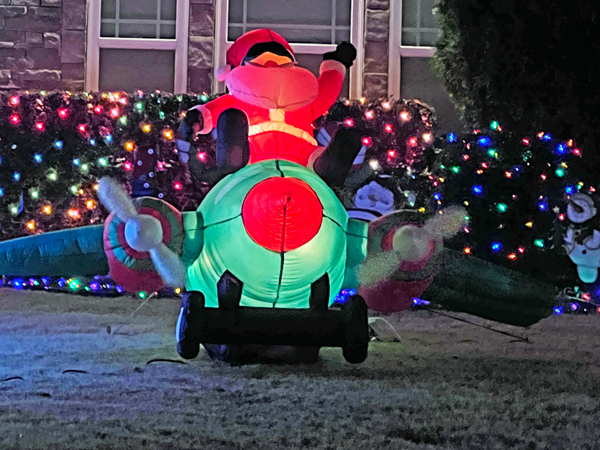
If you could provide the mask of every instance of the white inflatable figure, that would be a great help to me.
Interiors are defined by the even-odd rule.
[[[597,210],[591,197],[581,193],[576,193],[571,196],[567,209],[567,215],[570,221],[579,224],[583,223],[593,218],[597,214]]]
[[[578,230],[570,226],[564,238],[564,247],[569,257],[577,266],[578,275],[581,281],[585,283],[594,283],[598,277],[598,269],[600,266],[600,231],[595,229],[586,236],[581,234],[583,230]],[[571,198],[567,207],[567,216],[572,223],[581,224],[590,220],[596,216],[597,212],[593,199],[587,195],[580,193],[576,193]]]
[[[376,211],[383,215],[392,211],[394,207],[394,196],[392,192],[379,184],[375,181],[373,181],[358,190],[355,196],[354,203],[357,208],[364,209],[368,209]]]

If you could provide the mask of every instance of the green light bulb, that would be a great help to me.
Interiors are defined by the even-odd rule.
[[[441,169],[445,169],[447,167],[445,165],[441,164],[440,167]]]
[[[147,295],[146,292],[140,291],[141,292],[137,292],[139,293],[137,294],[139,298],[144,299],[148,296]]]
[[[11,206],[10,210],[12,215],[17,215],[18,213],[18,207],[16,206]]]
[[[78,279],[74,279],[69,282],[69,288],[73,290],[75,290],[79,289],[81,285],[79,280]]]
[[[142,111],[144,106],[142,102],[136,102],[134,105],[135,109],[139,111]]]
[[[497,130],[499,126],[499,122],[497,121],[492,121],[490,125],[490,128],[494,130]]]
[[[165,113],[162,111],[160,111],[159,114],[160,119],[164,119],[165,117]]]
[[[85,173],[88,172],[89,168],[89,165],[87,164],[82,164],[81,167],[81,171]]]
[[[564,176],[565,174],[565,170],[561,168],[557,168],[555,171],[556,176],[560,178]]]
[[[119,119],[120,124],[123,125],[127,125],[127,117],[125,116],[121,116]]]
[[[77,185],[73,185],[70,187],[70,191],[75,195],[78,193],[79,189]]]
[[[499,203],[498,205],[497,203],[497,210],[502,213],[506,212],[507,210],[507,204],[503,203]]]
[[[458,174],[460,171],[461,170],[459,166],[453,166],[451,169],[453,173]]]
[[[32,190],[30,194],[33,199],[38,199],[39,197],[39,191],[35,190]]]
[[[56,181],[58,177],[56,172],[50,172],[52,173],[48,174],[47,178],[52,181]]]
[[[540,248],[544,248],[545,244],[543,239],[535,239],[534,241],[534,245]]]
[[[108,163],[107,159],[105,158],[99,158],[98,160],[98,164],[103,167],[106,167]]]

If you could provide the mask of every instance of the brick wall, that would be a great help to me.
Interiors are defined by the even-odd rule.
[[[212,77],[214,76],[213,59],[214,37],[214,7],[213,0],[191,0],[190,9],[189,41],[188,58],[188,92],[197,93],[205,92],[210,93],[212,88]]]
[[[387,96],[388,88],[389,35],[390,7],[390,0],[367,0],[366,4],[366,8],[365,58],[365,62],[363,84],[363,95],[368,98]]]
[[[0,0],[0,89],[56,89],[83,90],[84,81],[86,0]]]

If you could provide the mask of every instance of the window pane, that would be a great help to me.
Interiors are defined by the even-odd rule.
[[[247,0],[247,23],[253,23],[276,24],[292,24],[331,25],[332,21],[332,5],[331,1],[317,0],[278,0],[275,2],[272,0]]]
[[[423,46],[435,46],[439,37],[440,32],[439,31],[436,31],[432,32],[422,32],[421,34],[421,38],[420,45]]]
[[[403,0],[402,5],[402,27],[416,28],[418,25],[417,19],[419,15],[419,0]]]
[[[120,0],[120,19],[157,19],[157,4],[156,0]]]
[[[166,92],[174,92],[174,61],[175,55],[174,51],[150,50],[110,49],[100,48],[100,54],[99,89],[103,91],[123,90],[129,92],[138,89],[149,91],[159,89]]]
[[[228,19],[230,23],[243,23],[243,4],[244,0],[229,0],[229,12]]]
[[[438,0],[421,0],[421,28],[439,28],[439,23],[436,15],[434,15],[433,10]]]
[[[437,39],[439,25],[437,17],[433,13],[433,9],[438,0],[403,0],[402,5],[402,45],[421,46],[434,46]]]
[[[176,20],[176,0],[161,0],[161,20]]]
[[[269,28],[283,36],[288,42],[299,43],[316,43],[327,44],[331,43],[331,29],[306,29],[302,27],[281,28],[276,26],[270,26]],[[253,26],[255,27],[248,27],[247,31],[261,27]]]
[[[295,54],[296,58],[298,62],[299,66],[306,68],[312,72],[318,77],[319,73],[320,64],[322,63],[323,59],[322,55],[308,54]],[[340,98],[349,98],[349,79],[347,74],[344,80],[341,91]]]
[[[417,36],[416,32],[403,31],[402,34],[402,45],[407,46],[416,46],[417,44]]]
[[[115,37],[115,24],[113,23],[102,23],[101,25],[101,29],[100,36],[103,37]]]
[[[241,27],[229,26],[228,29],[228,35],[227,40],[230,41],[234,41],[242,35],[242,29]]]
[[[455,108],[441,82],[434,74],[429,65],[430,58],[402,58],[401,65],[401,97],[404,99],[418,99],[434,107],[438,120],[441,132],[455,131],[460,130],[462,126]]]
[[[336,0],[336,25],[341,26],[350,26],[351,22],[351,0]]]
[[[291,43],[310,43],[333,44],[339,37],[343,40],[349,40],[352,0],[229,0],[228,21],[231,26],[228,30],[228,40],[233,41],[245,31],[267,27],[281,34]],[[246,17],[244,17],[244,5],[246,9]],[[338,29],[338,27],[348,28],[348,30]],[[335,25],[333,16],[335,8]]]
[[[115,19],[116,15],[116,13],[115,0],[102,0],[101,9],[101,18],[106,19]]]
[[[159,38],[162,39],[175,39],[176,35],[176,30],[175,25],[161,25],[160,28],[160,34]]]
[[[337,30],[336,33],[336,42],[334,43],[340,43],[344,41],[350,42],[350,30]]]
[[[157,29],[155,24],[128,23],[119,23],[119,33],[118,37],[127,38],[157,38]]]

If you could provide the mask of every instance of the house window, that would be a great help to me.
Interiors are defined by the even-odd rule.
[[[225,65],[225,54],[231,43],[244,33],[255,29],[268,28],[282,35],[291,45],[299,65],[312,71],[318,76],[323,53],[335,50],[337,44],[343,41],[353,42],[358,51],[357,60],[350,70],[342,90],[341,97],[357,98],[361,96],[363,47],[364,0],[279,0],[275,3],[271,0],[217,0],[217,6],[215,50],[215,68]],[[218,92],[222,92],[224,87],[215,80],[213,88]]]
[[[118,90],[131,91],[135,89],[150,91],[158,89],[168,92],[182,93],[187,91],[187,53],[189,9],[189,0],[89,0],[88,5],[88,26],[86,70],[86,91],[103,91]]]
[[[444,131],[459,130],[462,126],[458,114],[443,85],[430,67],[430,59],[435,53],[435,45],[440,33],[438,20],[435,14],[434,7],[437,0],[391,0],[389,79],[388,77],[389,95],[399,98],[416,98],[434,107],[439,120],[440,130]]]

